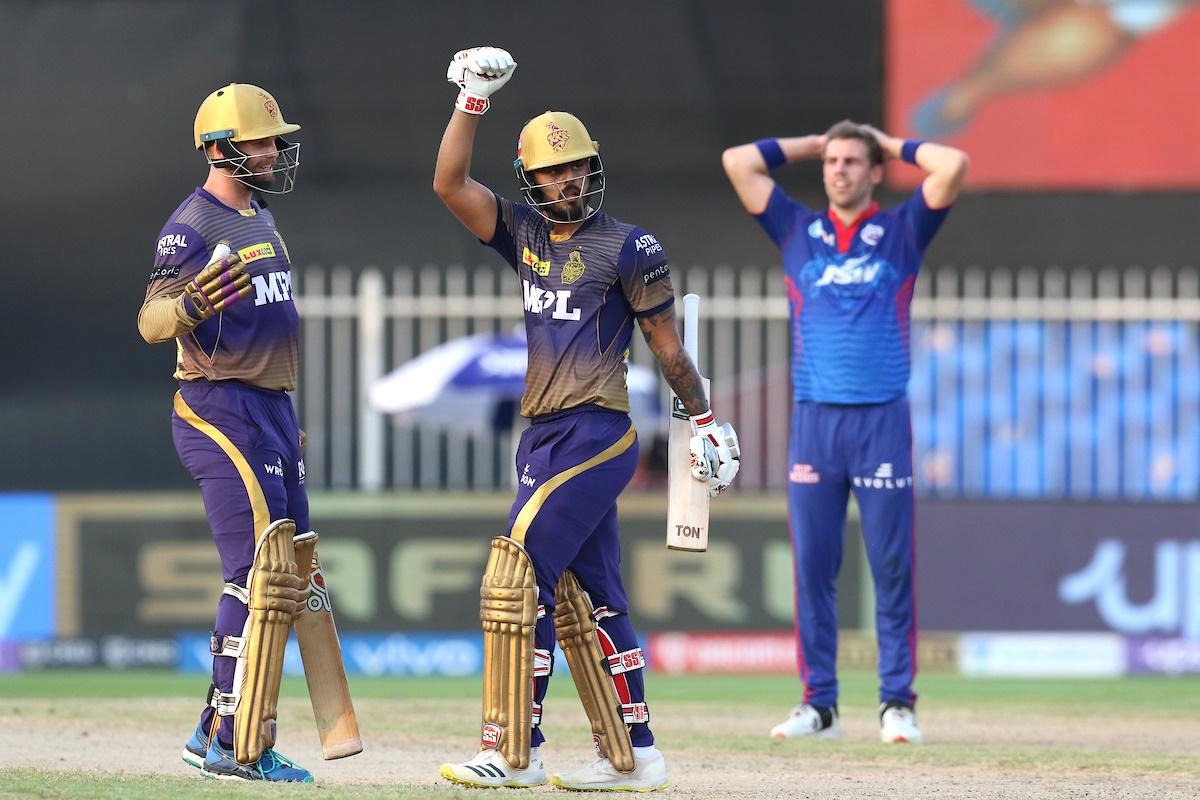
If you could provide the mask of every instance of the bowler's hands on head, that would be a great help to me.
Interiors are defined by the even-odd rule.
[[[729,487],[740,468],[740,449],[737,436],[730,422],[718,426],[710,413],[698,419],[692,418],[693,436],[689,442],[690,468],[693,478],[706,483],[710,497],[718,496]]]
[[[251,292],[251,277],[247,273],[239,255],[230,253],[227,246],[219,245],[213,255],[218,256],[222,250],[225,255],[215,259],[191,281],[187,283],[179,301],[189,316],[201,322],[208,320]]]
[[[486,112],[490,106],[490,96],[500,89],[511,77],[517,65],[508,51],[496,47],[482,46],[462,50],[455,54],[448,67],[447,80],[459,86],[460,91],[455,107],[467,113],[480,115]]]

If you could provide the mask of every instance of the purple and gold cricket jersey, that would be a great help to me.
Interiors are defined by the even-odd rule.
[[[927,207],[920,186],[908,200],[892,210],[882,210],[874,204],[848,227],[830,211],[813,212],[775,187],[764,212],[755,217],[781,251],[793,333],[792,374],[794,399],[839,404],[883,403],[904,395],[910,374],[909,310],[923,253],[949,211]]]
[[[529,206],[497,197],[498,216],[495,234],[488,244],[504,257],[521,279],[529,355],[521,415],[534,417],[588,404],[622,412],[629,411],[626,360],[635,318],[658,312],[675,302],[668,263],[663,247],[654,236],[637,226],[625,224],[600,211],[584,223],[568,241],[551,241],[549,223]]]
[[[236,380],[261,388],[290,391],[296,388],[299,354],[299,318],[292,298],[290,262],[285,244],[269,211],[254,204],[250,210],[240,211],[226,206],[202,188],[197,188],[170,217],[159,235],[157,250],[147,289],[146,302],[158,297],[181,294],[185,285],[203,269],[218,242],[228,241],[231,251],[239,254],[252,281],[253,292],[216,316],[177,338],[178,352],[175,377],[182,381],[207,380],[211,381]]]

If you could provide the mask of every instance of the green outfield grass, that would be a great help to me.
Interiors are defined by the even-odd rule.
[[[969,678],[947,673],[928,673],[917,676],[922,708],[969,707],[987,710],[1033,706],[1058,713],[1094,713],[1103,707],[1115,713],[1135,710],[1138,714],[1193,715],[1200,719],[1200,677],[1171,677],[1153,676],[1083,679],[1025,679]],[[103,698],[194,697],[207,677],[163,671],[46,671],[0,675],[0,697],[27,698]],[[648,692],[655,702],[702,702],[719,698],[723,701],[777,706],[797,699],[800,686],[794,677],[777,675],[695,675],[669,676],[653,673],[647,676]],[[480,678],[355,678],[351,679],[354,697],[365,699],[459,699],[479,696]],[[842,703],[874,703],[878,678],[866,671],[852,671],[841,674]],[[283,697],[305,697],[307,690],[302,678],[286,678],[282,690]]]
[[[841,706],[856,733],[839,742],[789,742],[782,746],[769,743],[764,733],[799,697],[799,683],[789,676],[648,676],[648,693],[662,727],[656,726],[662,747],[682,760],[720,757],[784,764],[799,758],[832,771],[913,769],[969,776],[982,770],[1035,782],[1050,776],[1077,775],[1086,780],[1128,780],[1195,781],[1200,779],[1200,755],[1192,745],[1180,745],[1180,734],[1200,718],[1200,677],[1135,677],[1116,679],[972,679],[942,672],[919,675],[920,711],[931,730],[957,723],[965,733],[961,740],[945,735],[922,747],[882,747],[867,736],[876,705],[876,676],[860,670],[842,675]],[[102,730],[113,701],[169,700],[155,724],[185,731],[193,716],[193,704],[207,682],[205,676],[153,671],[49,671],[0,675],[0,715],[10,731],[19,730],[23,715],[50,715],[72,728]],[[0,797],[73,798],[305,797],[368,798],[492,798],[476,791],[443,786],[398,785],[394,782],[304,786],[220,784],[174,775],[130,775],[6,768],[0,756]],[[477,734],[478,677],[466,678],[354,678],[352,688],[364,730],[377,740],[404,742],[419,736],[445,743],[471,742]],[[1140,726],[1135,745],[1094,744],[1085,733],[1134,719]],[[586,728],[556,716],[555,734],[566,740],[587,740]],[[294,703],[307,695],[303,679],[286,679],[282,695]],[[552,703],[570,703],[563,694],[570,680],[552,684]],[[977,732],[992,721],[1009,732],[993,739]],[[1058,738],[1048,744],[1041,731],[1054,727]],[[1174,731],[1174,738],[1155,739],[1159,731]]]

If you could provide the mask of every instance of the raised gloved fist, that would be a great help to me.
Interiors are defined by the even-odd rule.
[[[486,112],[490,106],[490,97],[510,79],[517,65],[508,51],[496,47],[485,46],[465,49],[455,54],[448,67],[447,80],[459,86],[460,92],[456,101],[456,108],[467,113],[480,115]]]
[[[214,260],[191,281],[187,283],[180,301],[189,316],[202,322],[216,315],[251,292],[251,278],[237,254],[228,254],[228,247],[218,245],[227,255]]]
[[[693,478],[706,483],[710,497],[715,497],[728,488],[740,468],[740,449],[736,433],[729,422],[718,426],[712,412],[690,417],[694,436],[689,440],[690,467]]]

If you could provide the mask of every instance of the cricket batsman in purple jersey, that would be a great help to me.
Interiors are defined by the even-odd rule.
[[[195,118],[194,143],[208,163],[208,178],[171,215],[161,231],[138,326],[147,343],[175,341],[178,390],[174,397],[172,421],[175,445],[182,462],[198,484],[222,565],[225,588],[219,602],[211,642],[213,658],[212,684],[196,729],[183,750],[183,759],[207,777],[273,781],[312,782],[311,773],[273,750],[283,644],[307,594],[308,563],[297,565],[297,543],[312,538],[299,427],[289,395],[297,383],[299,319],[291,294],[290,261],[286,246],[261,196],[292,191],[300,146],[283,138],[300,128],[286,122],[276,100],[266,91],[250,84],[229,84],[205,98]]]
[[[879,652],[881,739],[888,743],[922,741],[914,713],[917,636],[914,590],[914,504],[911,421],[906,391],[910,368],[909,315],[914,286],[924,252],[958,194],[969,162],[960,150],[929,142],[899,140],[868,126],[843,121],[822,135],[761,140],[725,150],[723,166],[741,202],[781,250],[791,318],[793,411],[790,425],[788,504],[794,554],[799,675],[804,685],[804,700],[770,734],[778,740],[796,737],[831,738],[839,737],[835,580],[841,564],[844,525],[849,492],[855,492],[876,593],[876,623]],[[812,211],[783,193],[768,171],[793,161],[821,158],[829,210]],[[929,173],[913,195],[894,209],[882,210],[872,197],[883,176],[885,158],[900,158]]]
[[[433,189],[464,227],[509,262],[521,284],[529,353],[521,414],[532,421],[520,440],[515,464],[520,480],[506,535],[494,538],[480,596],[485,649],[481,749],[467,762],[441,765],[441,775],[454,783],[483,787],[533,787],[549,780],[540,754],[542,710],[557,635],[589,719],[599,758],[587,767],[553,776],[553,784],[566,789],[655,791],[670,784],[664,758],[654,745],[644,693],[645,658],[634,633],[621,576],[616,500],[634,473],[639,447],[628,415],[627,352],[636,323],[693,421],[692,474],[716,495],[731,482],[739,466],[736,434],[728,424],[716,426],[699,376],[677,333],[669,266],[662,244],[649,232],[600,212],[606,182],[598,147],[580,120],[568,113],[550,110],[531,119],[520,132],[515,170],[523,203],[503,198],[469,177],[476,128],[494,93],[510,79],[516,65],[508,52],[490,46],[459,51],[450,63],[447,77],[461,89],[439,149]]]

